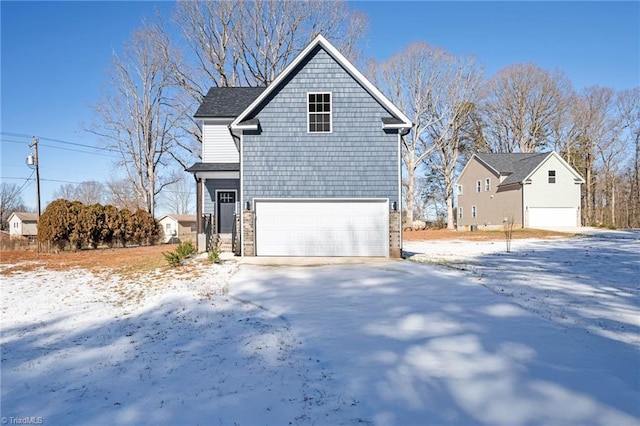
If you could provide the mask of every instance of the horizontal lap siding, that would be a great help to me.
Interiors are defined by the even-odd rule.
[[[255,198],[316,198],[327,197],[356,198],[388,198],[392,201],[398,201],[398,134],[388,134],[383,131],[381,118],[390,115],[355,80],[323,50],[319,50],[302,68],[267,104],[257,115],[261,125],[261,134],[245,134],[243,140],[243,179],[245,201]],[[307,134],[307,92],[332,92],[332,133]]]

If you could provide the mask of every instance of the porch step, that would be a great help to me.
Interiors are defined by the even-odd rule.
[[[219,234],[220,242],[220,250],[221,252],[225,252],[227,253],[232,252],[232,235],[230,234]]]

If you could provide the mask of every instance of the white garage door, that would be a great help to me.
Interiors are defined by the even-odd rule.
[[[529,208],[529,227],[535,228],[538,227],[577,227],[577,209],[572,207],[573,208]]]
[[[255,200],[256,232],[256,255],[261,256],[388,256],[389,237],[388,228],[388,200]]]

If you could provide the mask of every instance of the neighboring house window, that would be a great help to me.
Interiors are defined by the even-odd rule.
[[[17,230],[19,223],[18,222],[14,222],[14,228],[16,228]]]
[[[463,218],[463,209],[462,207],[458,207],[458,218],[461,219]]]
[[[331,93],[308,93],[308,132],[312,133],[321,132],[331,132],[332,124],[332,116],[331,111],[332,107],[331,102]]]
[[[463,187],[462,185],[458,185],[457,188],[458,195],[462,195],[463,193]]]
[[[490,191],[490,178],[487,178],[485,181],[485,191]]]
[[[476,183],[476,190],[479,194],[481,191],[481,185],[482,185],[480,180],[479,179]]]
[[[557,183],[556,182],[556,171],[554,170],[549,170],[548,173],[548,183],[553,184]]]
[[[477,216],[477,206],[473,205],[472,208],[472,218],[476,218]]]
[[[166,232],[169,233],[170,233],[171,229],[171,224],[169,223],[167,223],[165,227],[166,227]]]

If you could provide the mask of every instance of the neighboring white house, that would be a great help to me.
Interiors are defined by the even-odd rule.
[[[159,221],[164,233],[164,243],[179,243],[186,240],[191,240],[195,241],[196,231],[196,215],[187,215],[169,214],[162,217]]]
[[[517,227],[532,228],[567,227],[580,227],[581,186],[585,181],[574,169],[555,152],[541,153],[474,154],[461,173],[457,181],[457,216],[458,229],[473,229],[479,227],[489,229],[502,227],[504,221],[512,221]]]
[[[10,236],[12,238],[29,237],[33,238],[37,236],[37,221],[38,217],[36,213],[17,212],[13,212],[8,219]]]

